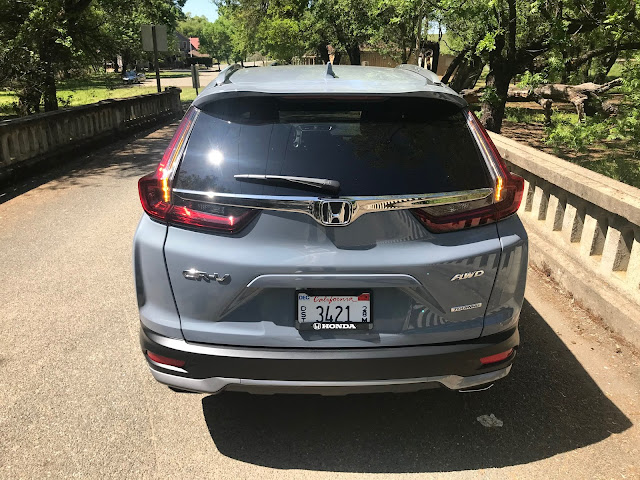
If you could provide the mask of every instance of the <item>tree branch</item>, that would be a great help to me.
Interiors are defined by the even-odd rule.
[[[640,49],[640,42],[628,42],[630,43],[614,44],[592,50],[568,62],[566,66],[569,71],[572,71],[579,67],[593,58],[616,51],[633,50]]]
[[[516,24],[517,20],[516,13],[516,0],[508,0],[508,8],[509,12],[508,23],[507,53],[507,55],[510,61],[514,61],[516,57]]]

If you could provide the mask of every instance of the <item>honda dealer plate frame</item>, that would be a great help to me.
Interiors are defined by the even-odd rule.
[[[304,289],[296,291],[296,309],[295,316],[296,328],[304,331],[327,332],[353,332],[373,329],[372,296],[371,291],[322,290]]]

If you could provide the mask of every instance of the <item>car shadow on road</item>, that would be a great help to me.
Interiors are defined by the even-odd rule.
[[[593,444],[631,427],[632,423],[603,393],[560,339],[531,305],[525,301],[520,328],[522,344],[511,375],[486,392],[460,393],[441,389],[405,394],[381,394],[328,397],[305,395],[254,396],[249,394],[233,393],[205,397],[202,402],[204,417],[211,436],[220,453],[243,462],[280,469],[302,469],[328,471],[385,473],[454,471],[498,467],[528,463]],[[484,428],[477,420],[478,415],[493,414],[505,423],[501,428]]]

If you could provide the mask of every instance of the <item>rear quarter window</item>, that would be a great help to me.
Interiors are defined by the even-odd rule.
[[[325,178],[340,181],[340,196],[397,195],[419,194],[474,189],[491,186],[484,161],[468,128],[464,113],[459,107],[441,100],[402,97],[361,100],[296,99],[264,96],[218,100],[203,108],[194,127],[174,184],[175,188],[223,193],[275,195],[319,195],[312,187],[241,181],[233,177],[238,174],[265,174]]]

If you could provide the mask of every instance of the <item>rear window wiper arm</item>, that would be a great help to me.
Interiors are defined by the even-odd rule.
[[[289,176],[254,174],[239,174],[234,176],[234,178],[241,181],[254,181],[294,183],[313,187],[321,189],[332,190],[336,191],[340,189],[340,183],[336,180],[317,178]]]

